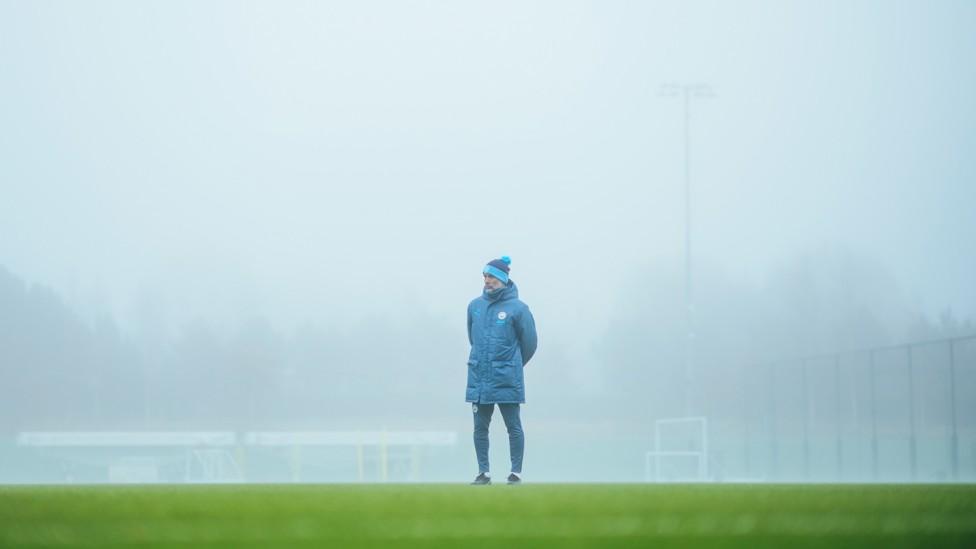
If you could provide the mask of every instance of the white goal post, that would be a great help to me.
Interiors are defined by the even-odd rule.
[[[645,481],[661,482],[665,481],[680,482],[701,482],[709,480],[708,465],[708,433],[706,417],[686,417],[654,420],[654,450],[645,453]],[[665,479],[662,474],[662,460],[679,460],[682,459],[693,459],[696,463],[694,476],[669,477]],[[675,448],[671,445],[665,446],[662,442],[662,427],[677,426],[690,429],[693,433],[683,440],[693,448]]]

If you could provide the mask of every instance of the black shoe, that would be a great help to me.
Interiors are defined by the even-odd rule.
[[[472,485],[491,485],[491,478],[484,473],[481,473],[475,478],[473,482],[469,483]]]
[[[507,484],[512,485],[520,484],[522,482],[521,478],[513,473],[508,476],[507,480]]]

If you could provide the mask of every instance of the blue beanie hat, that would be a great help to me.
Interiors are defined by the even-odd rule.
[[[483,274],[488,274],[498,279],[507,285],[509,278],[508,273],[511,260],[508,256],[503,256],[499,259],[495,259],[488,262],[483,270]]]

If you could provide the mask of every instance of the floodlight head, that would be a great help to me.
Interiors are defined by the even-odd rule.
[[[716,96],[710,85],[700,83],[690,84],[679,84],[675,82],[669,82],[663,83],[657,95],[660,97],[677,97],[681,95],[694,98],[714,98]]]
[[[678,84],[671,82],[673,83],[663,83],[657,95],[663,97],[676,97],[682,89]]]

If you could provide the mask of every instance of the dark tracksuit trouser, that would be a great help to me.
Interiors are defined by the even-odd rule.
[[[489,472],[489,427],[494,410],[495,404],[474,403],[472,407],[474,422],[474,432],[473,437],[479,468],[479,473]],[[498,404],[508,431],[511,460],[511,472],[521,473],[524,450],[524,437],[520,417],[520,404],[515,403],[511,404]]]

